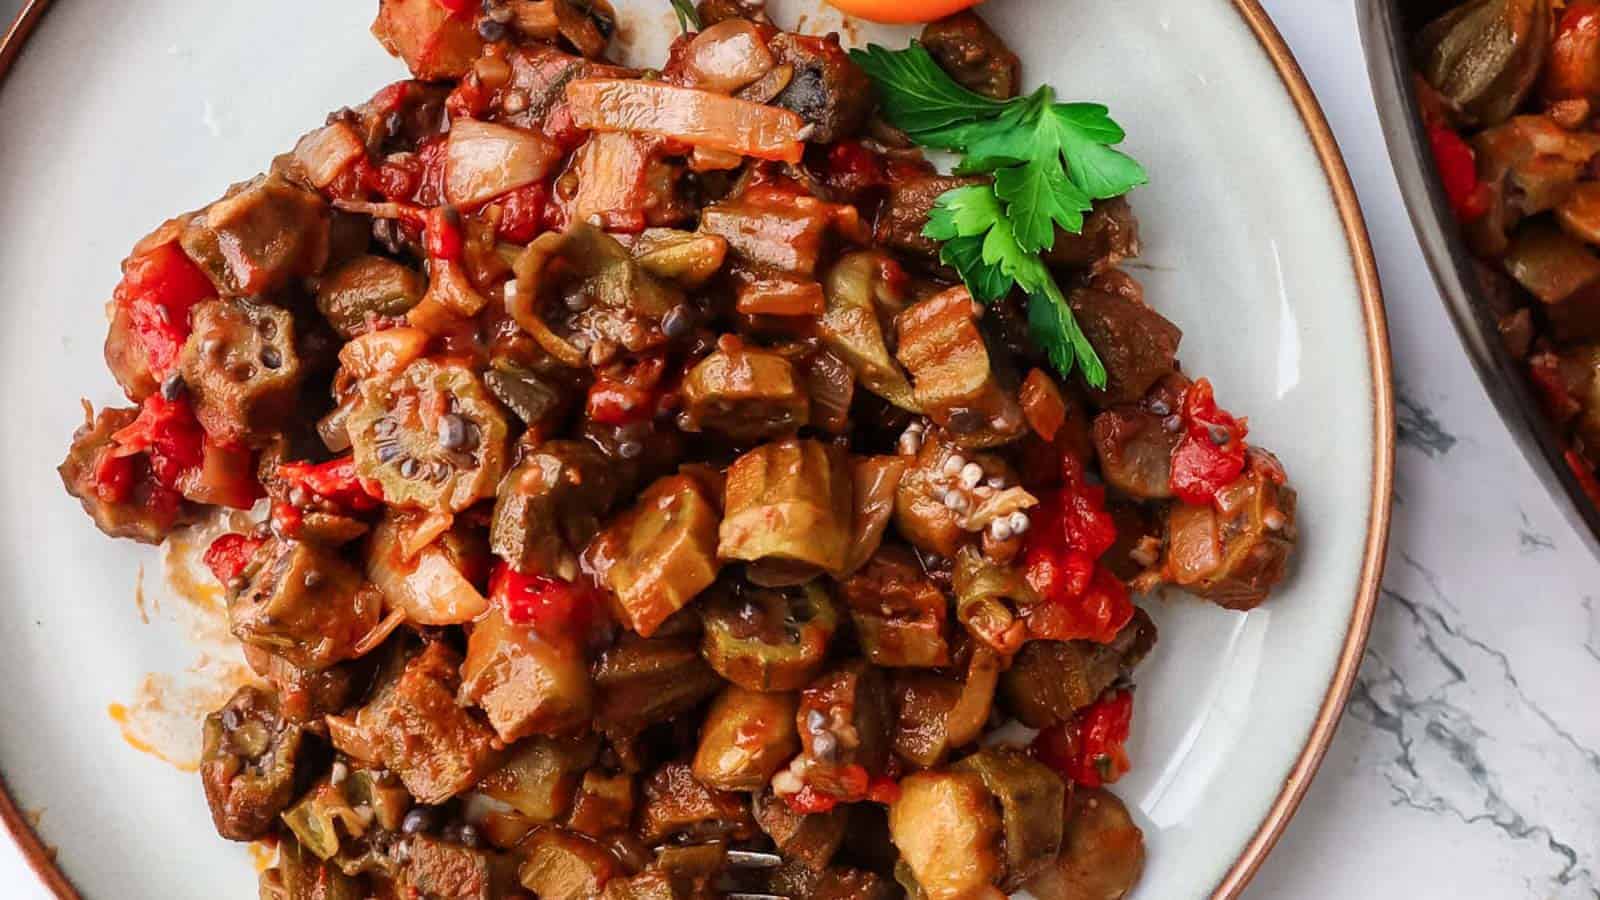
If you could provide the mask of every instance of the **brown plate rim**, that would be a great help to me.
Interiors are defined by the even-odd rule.
[[[1242,892],[1284,832],[1326,754],[1341,717],[1364,652],[1378,598],[1389,532],[1395,451],[1391,361],[1386,316],[1376,263],[1359,201],[1338,144],[1311,87],[1294,56],[1259,0],[1230,0],[1233,6],[1258,40],[1288,91],[1324,170],[1344,230],[1361,299],[1372,380],[1374,455],[1367,540],[1353,612],[1332,680],[1302,750],[1260,826],[1212,893],[1213,900],[1230,900]],[[43,884],[61,900],[81,900],[81,896],[12,796],[0,774],[0,819]],[[0,41],[0,82],[4,78],[49,6],[52,0],[28,0]]]

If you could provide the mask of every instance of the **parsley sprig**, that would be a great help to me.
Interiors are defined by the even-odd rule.
[[[1074,319],[1072,311],[1041,256],[1054,247],[1057,229],[1080,234],[1093,201],[1118,197],[1149,180],[1141,164],[1114,148],[1126,135],[1099,104],[1057,102],[1053,88],[1044,85],[1028,96],[1001,101],[975,94],[955,82],[917,41],[903,50],[894,51],[874,44],[851,55],[876,83],[885,117],[923,146],[962,154],[956,173],[991,175],[993,182],[954,189],[939,198],[923,234],[942,243],[941,261],[957,270],[976,299],[991,304],[1019,286],[1028,296],[1031,333],[1063,376],[1077,366],[1091,386],[1104,387],[1105,367]]]
[[[692,0],[670,0],[680,28],[683,33],[702,30],[702,27],[698,12]]]

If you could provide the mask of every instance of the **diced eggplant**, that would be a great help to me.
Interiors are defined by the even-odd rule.
[[[1504,262],[1506,271],[1530,293],[1549,306],[1560,306],[1600,281],[1600,258],[1583,243],[1550,223],[1529,223],[1518,230],[1509,247]]]
[[[476,789],[507,805],[532,821],[542,824],[556,822],[568,813],[573,803],[581,772],[593,764],[598,752],[598,739],[592,734],[577,738],[559,739],[535,737],[516,744],[505,764],[482,780]]]
[[[377,626],[383,601],[381,593],[363,578],[359,571],[330,550],[314,544],[274,539],[260,549],[243,572],[244,587],[229,596],[228,613],[231,631],[240,641],[273,652],[297,667],[318,671],[358,655],[358,646]]]
[[[986,183],[986,179],[979,177],[963,177],[929,174],[896,179],[888,187],[887,198],[876,222],[874,236],[876,242],[895,250],[933,262],[938,259],[941,243],[924,235],[930,213],[939,197],[957,188]]]
[[[901,795],[890,807],[889,819],[891,834],[905,866],[925,900],[964,900],[971,897],[992,896],[994,887],[1004,872],[1000,851],[1002,822],[980,775],[969,772],[940,771],[914,774],[900,781]]]
[[[1418,67],[1423,78],[1461,113],[1477,124],[1493,126],[1510,115],[1534,87],[1548,52],[1554,26],[1550,0],[1468,0],[1424,27],[1418,37]]]
[[[810,421],[810,402],[795,368],[788,359],[778,353],[744,346],[742,342],[729,340],[695,366],[684,380],[683,391],[687,413],[694,426],[722,434],[742,444],[792,434]]]
[[[696,636],[688,635],[647,639],[628,633],[616,645],[603,652],[593,668],[593,679],[597,693],[594,727],[614,740],[634,736],[655,723],[667,720],[695,708],[719,689],[722,682],[699,655]]]
[[[642,636],[649,637],[669,618],[715,581],[719,567],[716,542],[717,510],[706,498],[698,482],[686,476],[671,476],[655,482],[634,506],[616,519],[594,539],[584,556],[589,567],[612,593],[614,611],[623,623]]]
[[[718,675],[750,691],[787,691],[801,689],[820,672],[839,621],[838,609],[827,588],[818,580],[799,587],[769,589],[743,584],[720,585],[701,605],[704,634],[702,654]]]
[[[497,358],[483,375],[484,384],[495,398],[530,428],[550,426],[563,418],[575,403],[571,389],[561,380],[505,358]]]
[[[417,833],[407,839],[407,863],[402,870],[402,887],[412,896],[434,898],[442,900],[500,900],[511,896],[516,884],[516,863],[510,856],[490,850],[479,849],[423,833]]]
[[[223,707],[205,719],[200,774],[216,828],[220,836],[233,841],[253,841],[269,832],[276,818],[294,799],[296,769],[303,743],[303,728],[283,720],[276,696],[253,686],[241,687]]]
[[[905,896],[904,891],[888,878],[876,872],[840,866],[816,870],[794,862],[788,862],[769,873],[761,887],[764,891],[793,900],[894,900]]]
[[[335,746],[361,759],[369,750],[374,761],[399,774],[407,789],[421,804],[438,805],[469,789],[498,766],[501,751],[493,730],[456,702],[461,656],[441,642],[433,642],[407,661],[399,654],[389,664],[372,699],[354,715],[353,728],[333,730]],[[341,747],[341,732],[357,739],[362,746]]]
[[[858,132],[870,111],[873,101],[871,81],[863,70],[852,61],[841,45],[837,34],[818,36],[780,32],[768,42],[770,49],[779,66],[792,66],[793,74],[787,85],[774,101],[776,105],[800,114],[814,129],[808,140],[820,144],[828,144]]]
[[[570,580],[578,575],[578,553],[594,538],[619,494],[620,486],[605,454],[587,441],[550,441],[525,454],[521,462],[508,474],[499,487],[490,535],[491,548],[499,557],[524,573],[546,573]]]
[[[231,189],[229,194],[190,219],[180,238],[184,250],[209,276],[219,294],[225,297],[260,297],[286,288],[296,279],[318,275],[329,260],[332,213],[319,195],[294,185],[275,174],[265,175]]]
[[[401,318],[420,302],[427,290],[427,280],[421,272],[385,257],[362,255],[349,260],[327,274],[320,282],[317,292],[317,307],[333,328],[347,340],[371,328],[375,320]]]
[[[909,670],[895,673],[891,689],[895,713],[892,746],[897,757],[918,768],[929,769],[941,764],[951,750],[948,733],[948,721],[951,710],[958,704],[963,689],[961,683],[952,678],[929,671]]]
[[[461,17],[434,0],[381,0],[377,18],[372,27],[373,34],[389,53],[402,59],[415,77],[424,81],[459,79],[466,75],[485,44],[475,27],[474,16]]]
[[[222,444],[261,444],[279,432],[296,409],[305,372],[295,341],[295,327],[292,315],[282,307],[236,299],[205,301],[191,312],[193,327],[179,361],[181,375],[194,401],[196,416],[209,435]]]
[[[649,845],[676,838],[689,843],[723,839],[741,840],[753,836],[755,829],[746,798],[738,794],[710,789],[695,779],[687,762],[671,762],[656,770],[642,785],[643,800],[638,819],[638,836]]]
[[[253,670],[268,681],[277,693],[282,714],[287,720],[302,724],[319,722],[325,715],[343,710],[357,694],[371,674],[371,667],[364,661],[342,664],[321,670],[306,669],[295,665],[283,657],[252,644],[243,644],[244,655]]]
[[[1182,332],[1177,326],[1150,307],[1131,297],[1090,289],[1071,291],[1068,301],[1081,328],[1105,365],[1108,380],[1103,390],[1091,389],[1091,397],[1102,407],[1138,402],[1158,380],[1172,372]]]
[[[1142,875],[1145,854],[1143,834],[1119,799],[1104,789],[1080,787],[1070,793],[1065,814],[1066,821],[1062,851],[1054,863],[1032,879],[1025,887],[1037,900],[1122,900],[1130,894]]]
[[[524,846],[524,859],[518,872],[521,885],[541,900],[591,900],[600,896],[607,882],[622,873],[616,857],[604,848],[580,835],[559,829],[545,828],[535,832]]]
[[[840,590],[849,609],[863,652],[874,665],[885,667],[939,667],[949,663],[949,648],[944,632],[948,602],[943,592],[923,572],[913,553],[902,545],[881,547],[862,569],[841,583]]]
[[[1124,495],[1141,500],[1170,499],[1172,455],[1183,436],[1182,428],[1170,429],[1165,425],[1173,416],[1162,417],[1138,406],[1120,406],[1099,414],[1093,422],[1093,441],[1106,484]]]
[[[1189,592],[1229,609],[1244,610],[1256,608],[1287,574],[1288,559],[1298,536],[1295,526],[1296,492],[1288,486],[1282,466],[1268,451],[1252,446],[1248,451],[1245,470],[1239,479],[1219,492],[1216,503],[1205,507],[1175,503],[1167,514],[1166,555],[1160,566],[1166,580]]]
[[[149,544],[158,544],[175,528],[192,517],[193,511],[178,493],[163,486],[155,480],[143,455],[127,458],[131,484],[121,497],[116,491],[102,489],[99,473],[117,448],[112,436],[137,421],[139,410],[131,409],[103,409],[76,431],[67,458],[57,469],[67,492],[77,498],[100,530],[112,538],[126,538]]]
[[[1509,234],[1523,218],[1556,208],[1587,174],[1591,162],[1600,150],[1600,134],[1563,129],[1546,116],[1524,115],[1484,131],[1473,138],[1480,181],[1487,185],[1490,193],[1487,212],[1468,227],[1468,235],[1476,251],[1483,257],[1494,259],[1505,254]]]
[[[801,749],[794,726],[798,697],[791,693],[762,693],[729,684],[713,702],[702,724],[699,743],[692,765],[694,777],[707,786],[718,790],[747,792],[759,790]]]
[[[1073,234],[1057,227],[1054,246],[1044,254],[1046,261],[1052,265],[1098,274],[1113,269],[1127,259],[1139,257],[1140,251],[1139,224],[1131,206],[1124,196],[1095,202],[1093,210],[1085,216],[1081,232]]]
[[[815,441],[793,439],[763,445],[739,457],[727,471],[725,514],[719,530],[718,556],[724,560],[763,561],[828,572],[840,572],[845,566],[850,548],[853,490],[848,456],[840,447]]]
[[[497,606],[473,626],[462,671],[461,701],[481,707],[501,740],[508,743],[529,735],[559,735],[577,730],[587,721],[593,706],[592,690],[582,649],[569,637],[540,633],[530,626],[511,624]]]
[[[659,870],[650,870],[630,877],[616,877],[608,882],[601,900],[689,900],[689,894],[678,885],[670,875]]]
[[[569,829],[597,839],[613,833],[626,830],[631,825],[635,804],[635,787],[633,777],[626,773],[608,773],[598,769],[592,769],[585,773],[575,796],[567,825]]]
[[[825,273],[823,281],[827,309],[817,324],[820,336],[827,347],[853,369],[866,388],[903,409],[920,412],[909,378],[889,351],[885,335],[895,316],[904,309],[905,301],[900,294],[899,279],[889,276],[894,262],[879,251],[859,251],[845,256]]]
[[[1061,849],[1063,836],[1062,814],[1067,798],[1067,786],[1055,772],[1021,751],[998,747],[988,747],[968,756],[951,767],[952,771],[964,771],[977,773],[1000,806],[1004,834],[1005,872],[999,887],[1008,892],[1020,889],[1028,880],[1055,861]]]
[[[916,403],[931,420],[948,431],[952,440],[963,447],[978,448],[1006,444],[1022,436],[1027,427],[1014,389],[1001,385],[983,336],[977,326],[977,305],[964,287],[956,287],[917,303],[898,317],[898,359],[911,375]]]
[[[702,210],[699,228],[701,234],[717,236],[724,239],[733,258],[749,267],[807,277],[816,275],[818,264],[841,207],[810,196],[761,191],[713,204]]]
[[[1001,678],[1000,693],[1002,704],[1008,712],[1029,727],[1043,729],[1064,721],[1091,704],[1118,679],[1129,675],[1155,645],[1157,638],[1156,625],[1142,609],[1137,609],[1133,618],[1109,645],[1087,641],[1031,641],[1025,644]]]
[[[975,93],[997,100],[1007,100],[1018,95],[1020,85],[1021,61],[982,18],[970,11],[964,11],[926,25],[921,36],[922,44],[946,72],[959,84]]]
[[[849,766],[859,765],[870,774],[882,774],[890,756],[890,731],[893,721],[887,681],[880,670],[858,659],[840,665],[816,679],[802,692],[796,720],[806,762],[806,782],[821,792],[843,797],[850,793],[838,779]]]
[[[775,844],[779,853],[811,870],[820,872],[826,868],[846,838],[850,818],[848,807],[837,807],[825,813],[803,814],[794,811],[769,789],[757,792],[753,799],[753,813],[756,824]]]

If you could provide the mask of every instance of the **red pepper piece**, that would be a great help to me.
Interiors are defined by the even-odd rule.
[[[1199,379],[1186,391],[1182,412],[1186,432],[1173,455],[1170,485],[1175,496],[1183,502],[1193,505],[1207,505],[1214,502],[1217,492],[1237,479],[1245,467],[1247,423],[1218,408],[1211,385],[1204,379]]]
[[[1067,455],[1062,462],[1064,485],[1032,514],[1036,527],[1030,532],[1024,552],[1024,577],[1041,599],[1025,610],[1024,615],[1030,638],[1052,640],[1089,640],[1108,644],[1132,618],[1135,609],[1125,585],[1097,562],[1116,541],[1117,532],[1114,520],[1106,509],[1104,488],[1086,483],[1080,462]]]
[[[112,452],[120,456],[131,456],[143,453],[148,456],[151,471],[159,483],[166,488],[176,490],[183,475],[201,465],[204,458],[204,434],[187,399],[166,400],[158,393],[147,397],[136,420],[112,436],[118,448]]]
[[[349,512],[363,512],[376,508],[382,501],[368,491],[366,482],[358,476],[352,455],[345,456],[320,464],[301,462],[284,463],[277,467],[277,473],[291,488],[298,487],[318,498],[331,502]]]
[[[502,608],[507,621],[514,625],[529,626],[546,634],[584,637],[595,623],[598,599],[586,586],[545,575],[529,575],[521,573],[505,562],[497,562],[491,576],[491,600]]]
[[[1042,731],[1031,746],[1035,757],[1070,780],[1085,787],[1098,788],[1117,781],[1131,769],[1125,746],[1130,734],[1133,705],[1132,691],[1118,690],[1108,693],[1067,721]]]
[[[1489,188],[1478,178],[1475,153],[1468,143],[1456,132],[1441,124],[1435,124],[1429,127],[1430,146],[1445,190],[1453,210],[1459,221],[1468,225],[1487,213],[1489,203]]]
[[[533,240],[546,226],[550,196],[549,186],[542,182],[528,185],[511,191],[501,199],[501,217],[496,234],[501,240],[518,244],[525,244]]]
[[[227,533],[216,538],[202,556],[204,563],[220,583],[226,586],[241,574],[257,550],[265,543],[264,539],[260,539],[237,533]]]
[[[189,319],[191,309],[200,302],[215,296],[215,288],[207,276],[183,251],[175,241],[157,247],[127,261],[122,279],[114,293],[114,301],[129,312],[134,332],[142,347],[154,378],[159,381],[176,366],[179,354],[190,330]]]

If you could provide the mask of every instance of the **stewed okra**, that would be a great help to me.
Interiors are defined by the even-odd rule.
[[[67,488],[105,533],[154,544],[218,508],[256,510],[259,526],[215,538],[204,559],[226,592],[229,627],[258,678],[205,721],[201,779],[220,835],[277,847],[260,889],[269,898],[691,898],[743,891],[807,900],[983,898],[1025,888],[1045,900],[1124,897],[1143,866],[1142,832],[1107,787],[1128,770],[1135,667],[1156,645],[1156,626],[1131,596],[1170,585],[1237,610],[1259,605],[1282,579],[1295,541],[1295,496],[1282,467],[1176,358],[1181,333],[1117,264],[1139,253],[1137,221],[1122,196],[1102,198],[1040,258],[1093,349],[1070,374],[1030,324],[1029,283],[980,304],[927,229],[937,203],[990,177],[941,175],[883,111],[882,88],[836,39],[779,31],[757,3],[707,0],[658,72],[623,68],[604,56],[620,25],[605,0],[382,0],[374,33],[415,75],[331,116],[262,174],[206,208],[171,219],[134,247],[111,303],[106,362],[132,404],[89,415],[60,471]],[[978,17],[965,12],[926,30],[927,66],[998,104],[1018,95],[1020,62]],[[749,851],[777,853],[777,867],[741,865]]]

